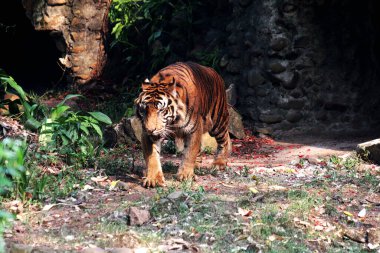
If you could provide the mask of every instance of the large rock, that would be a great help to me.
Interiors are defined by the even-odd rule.
[[[275,37],[277,38],[273,38],[270,43],[270,48],[275,51],[280,51],[284,49],[284,48],[288,46],[289,42],[290,41],[286,38],[282,37]]]
[[[265,79],[262,75],[258,69],[253,69],[248,72],[248,85],[251,87],[255,87],[264,83]]]
[[[377,139],[370,141],[359,144],[358,145],[356,151],[357,149],[357,152],[363,159],[372,161],[378,164],[380,164],[380,139]]]
[[[227,101],[230,106],[235,106],[235,105],[237,101],[237,93],[236,86],[234,84],[230,84],[229,88],[226,91]]]
[[[306,100],[302,98],[281,97],[280,97],[277,102],[278,107],[284,109],[301,109],[305,106]]]
[[[283,120],[283,116],[279,114],[275,113],[264,113],[266,114],[261,114],[259,117],[260,121],[261,121],[268,124],[272,124],[281,122]]]
[[[291,110],[288,111],[286,115],[286,119],[290,122],[294,123],[297,122],[302,119],[302,113],[299,111],[291,109]]]
[[[104,135],[104,141],[106,147],[112,147],[118,144],[133,144],[137,142],[141,142],[142,132],[142,126],[140,120],[136,117],[132,117],[128,118],[124,118],[118,123],[106,129]]]
[[[140,143],[142,139],[143,128],[142,130],[142,124],[140,120],[136,117],[132,117],[128,119],[133,130],[133,133],[136,138]]]
[[[246,135],[244,129],[244,127],[241,115],[232,107],[230,107],[228,108],[230,120],[229,125],[229,132],[232,136],[233,137],[240,139],[244,139]]]
[[[298,75],[296,72],[286,71],[288,72],[283,72],[279,74],[275,74],[274,77],[274,78],[276,81],[281,83],[284,88],[289,89],[293,89],[297,87]]]

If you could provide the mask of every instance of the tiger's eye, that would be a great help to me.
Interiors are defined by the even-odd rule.
[[[139,109],[139,114],[143,116],[144,114],[145,116],[146,109],[146,105],[144,104],[140,104]]]

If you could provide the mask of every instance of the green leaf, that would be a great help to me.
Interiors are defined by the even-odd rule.
[[[62,116],[63,113],[69,109],[70,109],[70,107],[65,105],[59,105],[61,106],[57,106],[56,108],[52,110],[51,115],[51,119],[54,120]]]
[[[83,97],[82,95],[78,94],[71,94],[67,95],[59,104],[58,103],[56,107],[62,106],[67,100],[77,97]]]
[[[10,85],[13,89],[17,91],[18,95],[24,100],[27,100],[27,98],[26,94],[22,88],[23,87],[19,86],[13,78],[9,76],[10,77],[1,77],[1,79]]]
[[[62,139],[62,143],[63,141],[62,145],[65,146],[69,144],[70,143],[70,139],[64,135],[62,135],[64,134],[60,135]]]
[[[88,128],[83,125],[81,125],[80,128],[86,135],[89,135],[89,131]]]
[[[92,117],[101,122],[106,123],[106,124],[111,125],[112,123],[111,119],[106,115],[104,113],[98,112],[88,112]]]
[[[100,128],[97,124],[91,123],[92,126],[99,136],[102,137],[102,132]]]
[[[31,130],[36,130],[40,128],[41,127],[41,123],[31,116],[30,116],[25,123],[25,127]]]
[[[162,30],[159,30],[151,34],[149,38],[148,39],[148,44],[150,44],[160,37],[162,32]]]
[[[4,177],[0,176],[0,186],[5,187],[10,187],[12,185],[11,181]]]

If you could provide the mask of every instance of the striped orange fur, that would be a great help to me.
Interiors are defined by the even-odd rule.
[[[159,157],[162,139],[170,136],[184,140],[185,146],[184,157],[177,174],[179,180],[192,179],[194,175],[195,162],[200,149],[201,138],[202,134],[207,132],[216,138],[218,146],[213,165],[222,168],[226,166],[231,144],[228,130],[229,118],[224,83],[223,79],[211,68],[191,62],[178,62],[162,69],[151,78],[144,81],[140,95],[135,101],[136,107],[136,113],[143,126],[142,146],[147,168],[147,174],[143,185],[147,187],[163,186],[165,182]]]

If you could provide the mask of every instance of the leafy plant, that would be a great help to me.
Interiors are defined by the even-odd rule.
[[[221,54],[219,48],[216,48],[210,51],[204,50],[206,51],[198,51],[194,53],[194,56],[200,64],[204,65],[209,66],[217,70],[219,70],[219,63],[221,56]]]
[[[3,194],[12,187],[13,180],[17,180],[25,169],[24,167],[24,163],[25,143],[22,141],[7,138],[0,142],[0,194]]]
[[[133,80],[145,78],[140,76],[142,68],[146,73],[145,75],[152,74],[165,65],[183,59],[193,59],[208,66],[217,67],[220,56],[220,51],[215,46],[211,46],[204,50],[201,50],[197,53],[193,53],[196,42],[196,36],[205,32],[205,28],[209,25],[210,11],[216,11],[218,3],[211,1],[187,0],[115,0],[112,3],[109,15],[112,27],[112,33],[115,39],[111,46],[123,50],[124,58],[124,63]],[[135,72],[136,77],[132,76]]]
[[[11,190],[13,181],[17,181],[20,176],[24,170],[24,163],[25,143],[19,140],[13,140],[7,138],[0,142],[0,194],[4,194],[6,190]],[[2,236],[5,228],[7,227],[11,219],[13,218],[12,215],[4,211],[0,210],[0,251],[4,250],[4,244]]]
[[[4,71],[0,69],[0,82],[3,87],[4,93],[14,95],[15,99],[13,100],[7,99],[0,103],[0,108],[8,108],[10,113],[19,114],[21,118],[25,123],[26,127],[32,130],[37,130],[41,126],[40,122],[36,119],[36,115],[41,107],[39,104],[31,102],[29,95],[22,89],[12,77],[7,75]]]
[[[206,146],[203,148],[203,153],[209,155],[210,155],[214,152],[213,151],[212,147]]]
[[[94,141],[96,136],[101,139],[103,134],[100,126],[102,123],[107,124],[112,124],[112,122],[108,116],[100,112],[75,112],[71,110],[70,106],[64,104],[69,99],[81,96],[82,95],[72,94],[67,96],[58,105],[51,109],[50,114],[44,121],[42,124],[39,140],[44,149],[64,155],[69,163],[77,161],[84,163],[89,158],[95,155],[96,148],[94,145]]]

